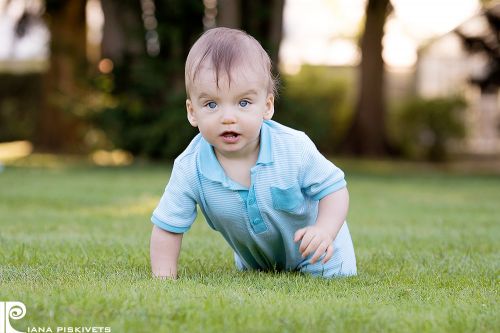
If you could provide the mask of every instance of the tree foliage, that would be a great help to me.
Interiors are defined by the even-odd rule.
[[[487,60],[486,70],[479,75],[471,78],[471,82],[479,86],[483,92],[495,92],[500,86],[500,3],[494,6],[486,7],[483,11],[482,15],[487,23],[482,31],[475,34],[468,34],[458,29],[454,31],[461,39],[466,49],[470,52],[483,54]]]
[[[157,34],[160,49],[158,54],[148,54],[146,44],[149,31],[144,28],[143,19],[143,12],[138,1],[115,1],[105,12],[105,17],[117,16],[119,18],[107,21],[117,25],[108,29],[126,37],[125,44],[119,51],[111,49],[106,55],[111,57],[115,65],[112,73],[102,75],[96,79],[96,86],[113,96],[116,103],[95,114],[95,123],[104,130],[115,146],[128,150],[137,155],[142,155],[154,158],[173,158],[181,151],[193,136],[195,132],[186,122],[184,82],[184,61],[191,45],[203,31],[202,21],[204,10],[203,2],[195,0],[163,0],[155,1],[154,16],[157,24],[154,30]]]
[[[446,160],[449,155],[450,143],[455,139],[462,139],[465,135],[465,127],[463,119],[466,103],[462,98],[456,97],[440,98],[429,99],[413,98],[405,102],[397,112],[394,127],[392,125],[393,139],[405,157],[416,159],[426,159],[432,161],[441,161]]]
[[[115,36],[128,36],[126,41],[106,50],[104,56],[110,57],[115,65],[113,73],[96,77],[95,85],[112,96],[116,103],[95,114],[94,122],[104,130],[115,146],[130,151],[134,154],[157,158],[174,158],[184,149],[197,131],[186,122],[184,72],[184,63],[191,46],[204,30],[203,24],[205,8],[201,0],[159,0],[154,2],[157,26],[155,30],[158,35],[160,50],[157,55],[148,54],[145,37],[152,31],[146,31],[143,24],[136,24],[144,20],[144,8],[140,8],[137,1],[108,0],[104,8],[106,23],[115,25],[105,28],[105,41],[107,32]],[[244,29],[257,38],[270,53],[273,58],[277,59],[281,34],[281,19],[284,0],[275,0],[273,6],[269,6],[269,1],[224,2],[228,5],[235,5],[236,11],[225,10],[233,15],[232,20],[242,25],[236,28]],[[141,48],[131,47],[138,42]]]

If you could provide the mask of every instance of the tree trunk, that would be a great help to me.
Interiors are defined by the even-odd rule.
[[[217,16],[216,23],[217,21],[217,26],[221,27],[225,27],[239,29],[241,26],[241,19],[240,10],[241,6],[240,4],[240,0],[219,0],[217,3],[218,7]]]
[[[274,0],[272,4],[272,8],[270,24],[269,41],[269,47],[268,51],[270,55],[274,69],[276,75],[278,73],[279,57],[279,51],[282,38],[283,30],[283,18],[284,0]]]
[[[120,20],[120,6],[113,0],[107,0],[101,2],[103,12],[105,19],[103,27],[101,50],[102,57],[111,59],[116,64],[121,64],[126,48],[126,35]]]
[[[103,36],[101,46],[102,57],[111,59],[116,67],[123,65],[128,66],[124,62],[126,58],[142,57],[145,52],[144,30],[141,18],[142,11],[140,6],[140,2],[130,1],[106,0],[101,1],[103,12],[105,18],[103,28]]]
[[[276,75],[278,72],[279,50],[282,37],[283,14],[284,0],[270,0],[236,1],[224,0],[218,2],[218,7],[217,26],[223,26],[232,27],[244,30],[258,40],[270,56],[273,66]],[[238,22],[239,26],[232,26]],[[229,19],[229,15],[234,17]]]
[[[86,63],[86,41],[85,0],[74,0],[70,1],[47,1],[46,9],[49,29],[51,34],[50,51],[50,67],[44,78],[43,89],[43,100],[38,115],[35,137],[35,146],[41,150],[75,152],[82,149],[81,145],[83,133],[82,123],[74,113],[75,106],[77,106],[79,98],[82,94],[79,78],[85,77],[87,68]]]
[[[360,66],[360,87],[358,100],[352,125],[348,133],[343,147],[343,151],[351,154],[377,156],[387,154],[388,150],[388,146],[386,137],[385,122],[386,107],[385,103],[384,74],[384,63],[382,57],[382,40],[384,33],[384,27],[387,16],[391,9],[390,0],[369,0],[366,9],[366,16],[365,29],[361,41],[361,46],[362,58]]]

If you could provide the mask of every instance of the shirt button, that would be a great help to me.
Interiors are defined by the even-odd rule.
[[[254,197],[250,197],[248,203],[249,201],[250,206],[251,205],[255,204],[255,198]]]
[[[252,221],[254,225],[258,225],[258,224],[262,223],[262,220],[258,218],[257,218]]]

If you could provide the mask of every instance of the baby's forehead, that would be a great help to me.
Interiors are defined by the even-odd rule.
[[[267,84],[268,75],[263,66],[259,66],[259,64],[246,61],[240,61],[235,63],[229,68],[227,73],[225,68],[216,68],[212,63],[208,62],[198,65],[197,73],[193,78],[191,85],[196,86],[199,84],[212,84],[217,86],[226,85],[234,85],[238,86],[243,85],[247,85],[262,86]]]

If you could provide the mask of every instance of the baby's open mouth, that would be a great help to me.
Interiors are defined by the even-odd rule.
[[[221,134],[224,138],[234,138],[239,136],[239,134],[235,132],[231,131],[226,131]]]
[[[239,143],[239,138],[240,134],[236,132],[230,131],[226,131],[221,134],[221,137],[224,143],[229,144],[236,144],[238,141]]]

